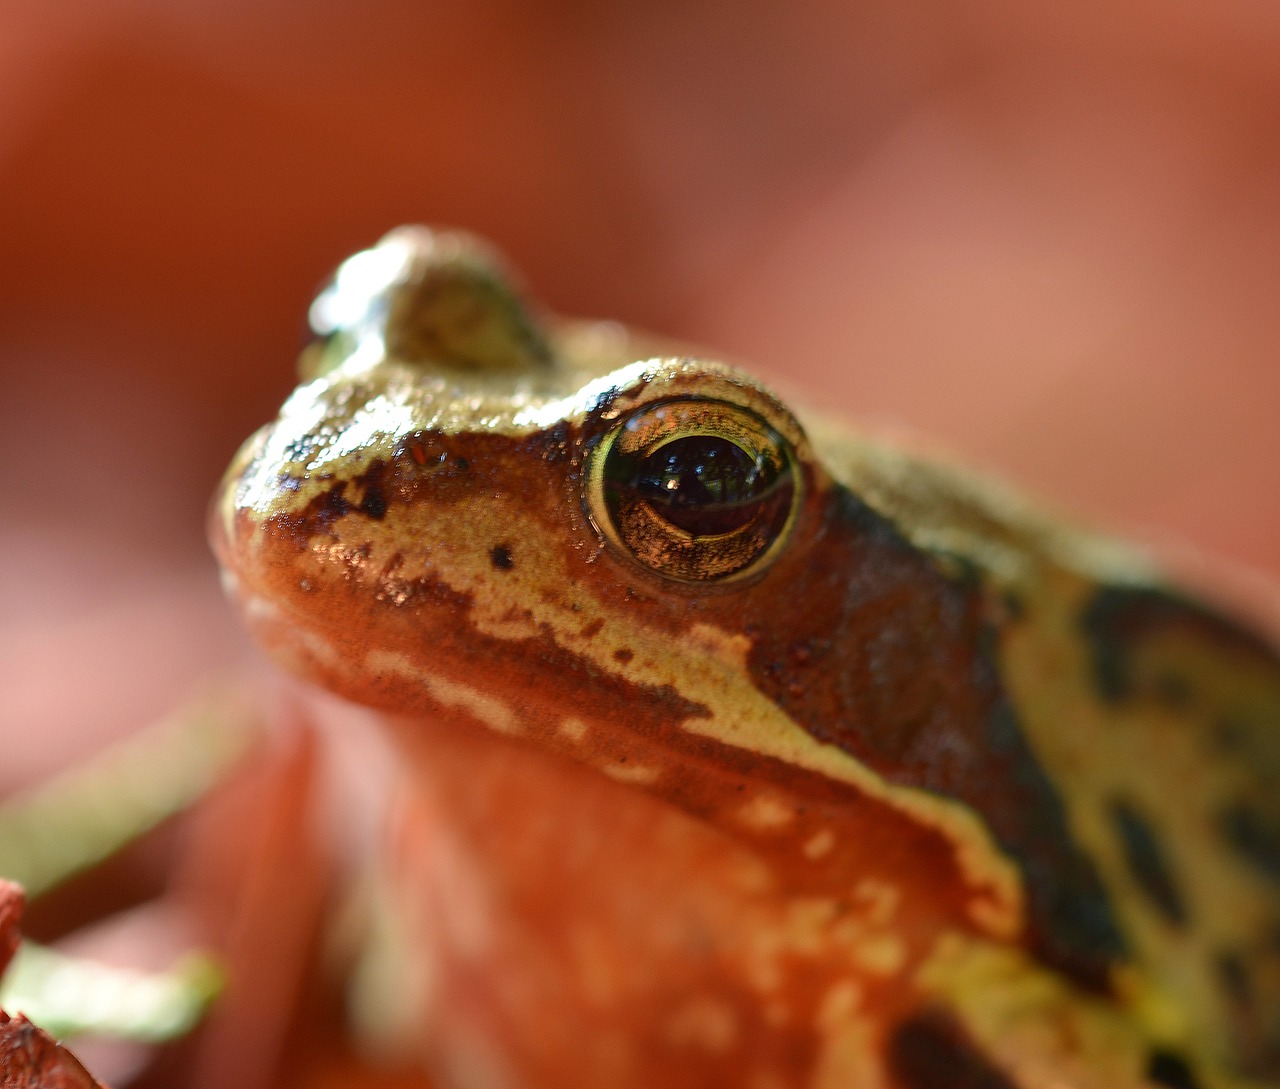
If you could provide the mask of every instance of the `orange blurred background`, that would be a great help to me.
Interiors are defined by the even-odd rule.
[[[204,505],[233,450],[289,392],[310,295],[337,262],[402,221],[463,225],[502,246],[548,305],[567,314],[614,317],[746,359],[787,392],[853,419],[903,428],[1009,477],[1090,521],[1280,581],[1280,7],[1248,0],[1027,5],[1019,0],[577,3],[325,3],[0,0],[0,456],[4,498],[0,538],[0,793],[38,778],[166,712],[206,678],[256,661],[223,603],[203,536]],[[241,990],[221,1023],[258,1018],[244,1000],[313,925],[322,897],[278,862],[295,857],[305,751],[260,766],[244,800],[215,807],[204,855],[245,853],[267,876],[250,890],[264,904],[235,957]],[[1272,592],[1238,573],[1222,583],[1263,612]],[[205,1084],[250,1085],[243,1071]]]
[[[858,419],[904,425],[1101,523],[1159,541],[1176,540],[1280,576],[1280,374],[1275,351],[1280,324],[1280,7],[1243,0],[1027,5],[1014,0],[815,0],[805,3],[413,3],[7,2],[0,6],[0,448],[5,500],[0,522],[0,788],[12,787],[162,712],[204,674],[250,656],[221,602],[203,539],[203,506],[231,452],[287,393],[311,292],[342,257],[405,220],[462,225],[497,241],[551,306],[565,313],[613,317],[725,350],[802,397]]]

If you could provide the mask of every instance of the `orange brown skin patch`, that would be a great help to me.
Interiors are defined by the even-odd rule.
[[[797,820],[784,836],[773,833],[756,840],[755,849],[768,852],[791,871],[798,891],[846,892],[849,874],[864,874],[871,859],[897,858],[905,884],[924,889],[939,918],[963,919],[962,907],[971,891],[956,867],[953,848],[946,838],[873,799],[865,799],[849,786],[757,754],[688,732],[683,724],[707,714],[707,708],[686,701],[670,686],[641,686],[604,673],[549,640],[506,640],[484,635],[460,622],[470,605],[467,596],[436,583],[420,581],[407,588],[395,583],[395,570],[387,572],[382,593],[371,593],[355,579],[344,579],[319,593],[302,589],[288,564],[278,564],[259,590],[279,601],[295,600],[328,635],[338,662],[359,658],[370,644],[406,650],[429,647],[434,675],[465,684],[483,672],[486,691],[517,711],[525,739],[580,760],[581,749],[558,738],[556,727],[570,713],[603,728],[592,730],[592,758],[663,767],[661,782],[651,789],[689,813],[723,827],[736,839],[748,837],[735,815],[747,790],[768,784],[791,798]],[[358,676],[319,659],[303,663],[315,681],[352,699],[403,716],[426,710],[441,714],[412,679],[392,673]],[[803,859],[801,846],[830,821],[849,821],[848,834],[836,834],[836,847],[818,865]],[[298,526],[292,522],[278,531],[291,549],[297,547]],[[502,670],[487,672],[494,661],[502,662]]]
[[[105,1089],[69,1051],[22,1015],[12,1017],[0,1010],[0,1084],[7,1089]]]
[[[809,472],[804,488],[809,498],[788,550],[764,578],[751,585],[689,591],[606,556],[573,572],[571,582],[593,584],[605,598],[626,600],[627,613],[680,639],[697,622],[750,638],[751,682],[819,739],[845,749],[891,781],[958,798],[981,814],[1024,869],[1030,900],[1029,942],[1047,961],[1087,988],[1106,989],[1109,967],[1123,955],[1123,945],[1096,874],[1069,838],[1054,790],[1023,741],[986,646],[992,642],[979,586],[946,576],[847,492]],[[603,427],[606,397],[581,432],[560,429],[511,440],[500,436],[409,436],[391,464],[376,462],[354,481],[359,500],[349,500],[345,481],[318,495],[300,514],[278,518],[267,529],[302,552],[339,517],[394,518],[398,508],[429,504],[443,520],[465,521],[453,508],[498,492],[530,518],[544,520],[548,538],[565,532],[554,516],[579,487],[582,460],[563,451],[587,449]],[[543,690],[565,714],[580,705],[613,705],[584,664],[550,647],[516,648],[506,641],[479,639],[451,620],[443,631],[421,632],[416,646],[432,646],[438,670],[444,657],[462,656],[462,676],[480,676],[487,662],[502,660],[502,674],[518,678],[511,695],[524,707]],[[372,596],[467,610],[466,600],[429,581],[388,592],[397,572],[386,570]],[[639,733],[654,728],[627,722],[642,696],[619,702],[617,724]],[[385,638],[384,625],[396,619],[385,612],[369,619],[369,643]],[[361,602],[344,600],[330,625],[337,630]],[[671,728],[662,741],[682,753],[683,730]],[[290,592],[283,585],[268,595],[280,600]],[[377,496],[376,513],[367,509],[370,494]],[[791,606],[798,599],[812,604],[802,611]]]
[[[454,722],[402,724],[406,753],[432,807],[410,823],[453,837],[481,874],[502,874],[501,891],[481,907],[493,943],[484,956],[465,957],[441,948],[450,999],[441,1009],[443,1037],[477,1027],[500,1041],[530,1085],[579,1084],[585,1070],[609,1085],[746,1085],[767,1071],[785,1086],[805,1086],[824,1045],[818,1022],[825,997],[843,980],[858,979],[861,1001],[886,1026],[918,1002],[906,972],[883,976],[859,970],[840,934],[865,925],[876,905],[846,892],[842,901],[826,899],[840,869],[852,866],[885,882],[925,880],[937,903],[914,897],[894,924],[906,943],[905,969],[922,958],[951,894],[945,878],[925,874],[931,862],[947,867],[944,850],[915,838],[878,860],[873,847],[903,830],[879,807],[844,815],[829,797],[802,803],[808,819],[830,821],[856,843],[807,875],[790,852],[745,835],[723,835],[715,818],[742,797],[731,774],[702,782],[702,812],[691,816],[650,794],[611,783],[578,764],[530,748],[524,741],[494,739]],[[806,905],[816,905],[823,918],[807,932],[825,955],[818,957],[788,936]],[[400,853],[405,882],[421,881],[434,856],[427,844]],[[529,1005],[557,1009],[552,1019],[529,1017]],[[426,918],[423,941],[431,943],[432,920]]]
[[[337,519],[393,520],[400,504],[431,503],[444,520],[477,488],[498,487],[497,465],[521,468],[499,486],[530,514],[550,510],[571,480],[524,468],[532,441],[514,452],[489,438],[468,446],[465,461],[451,449],[436,477],[424,483],[412,457],[317,497],[301,515],[281,516],[258,528],[244,512],[224,549],[246,548],[246,556],[223,555],[253,593],[322,632],[331,652],[318,656],[297,653],[289,620],[257,620],[259,639],[323,686],[357,701],[413,718],[398,725],[423,779],[471,792],[492,758],[509,778],[460,830],[481,858],[512,848],[518,858],[487,858],[486,866],[527,891],[502,906],[513,932],[537,934],[540,952],[530,952],[530,986],[583,919],[599,921],[590,904],[562,894],[588,880],[623,898],[644,896],[636,852],[622,836],[588,874],[551,874],[547,852],[531,859],[521,844],[532,814],[513,799],[532,791],[544,819],[625,829],[630,809],[679,812],[681,835],[699,844],[689,882],[705,885],[700,866],[710,860],[748,856],[763,868],[767,889],[746,895],[702,889],[702,931],[735,935],[730,948],[700,958],[634,950],[636,957],[662,963],[655,982],[605,1013],[562,989],[558,1021],[634,1037],[625,1085],[738,1083],[763,1070],[775,1071],[781,1085],[805,1086],[825,1046],[817,1025],[825,995],[842,980],[853,980],[879,1035],[921,1001],[910,979],[942,932],[979,932],[967,908],[978,891],[958,865],[953,839],[849,785],[690,731],[685,726],[709,713],[668,686],[631,684],[544,638],[498,639],[469,625],[470,596],[434,579],[401,580],[398,561],[371,572],[359,543],[341,556],[324,585],[293,564],[327,542]],[[817,958],[799,950],[783,956],[777,988],[766,995],[744,979],[752,928],[784,932],[787,904],[830,901],[828,931],[838,935],[872,907],[858,899],[861,881],[894,897],[893,939],[901,945],[900,962],[868,972],[833,936],[833,951]],[[572,573],[674,635],[697,622],[726,626],[740,604],[732,593],[677,599],[639,572],[583,553]],[[498,1014],[502,981],[475,977],[474,965],[450,989],[477,996],[475,1017],[516,1053],[536,1086],[569,1084],[575,1051],[548,1045],[547,1030],[528,1008]],[[414,658],[429,653],[433,676],[463,685],[483,676],[485,692],[513,710],[522,736],[512,741],[476,733],[476,722],[432,701],[411,676],[349,669],[373,645]],[[735,1013],[732,1052],[693,1047],[704,1036],[716,1037],[715,1015],[691,1016],[686,1028],[664,1026],[677,997],[706,992]],[[595,766],[657,768],[661,774],[641,792],[575,766],[584,762]],[[764,788],[786,824],[758,826],[742,816],[748,801]],[[373,480],[387,501],[380,519],[345,497]],[[585,722],[585,743],[566,737],[557,727],[568,714]],[[447,774],[446,745],[469,749],[455,776]],[[499,974],[520,975],[516,953],[506,953]],[[681,882],[677,862],[656,860],[669,881]],[[596,814],[584,802],[588,782],[603,797]],[[468,808],[457,798],[444,808],[446,824]],[[608,941],[626,950],[631,939],[624,927]],[[785,565],[771,576],[781,588],[792,575]],[[769,1009],[790,1011],[777,1023],[764,1019]],[[566,777],[573,788],[548,789]]]
[[[402,553],[379,571],[363,566],[369,550],[358,544],[344,553],[327,586],[292,565],[326,543],[337,520],[393,521],[402,505],[431,504],[441,519],[453,518],[474,493],[500,490],[529,517],[543,517],[574,484],[575,460],[551,459],[564,475],[547,472],[535,435],[517,445],[490,436],[476,441],[411,439],[413,449],[428,445],[436,473],[424,479],[411,453],[319,495],[301,514],[277,517],[258,528],[242,513],[239,540],[265,536],[259,567],[231,560],[259,594],[323,632],[333,654],[315,659],[290,653],[290,665],[349,698],[415,719],[400,726],[425,778],[438,779],[445,738],[471,736],[476,724],[429,700],[411,676],[346,669],[374,645],[414,658],[429,652],[433,676],[465,685],[483,676],[485,693],[514,710],[522,736],[513,742],[480,735],[451,783],[473,785],[468,776],[495,746],[521,749],[532,780],[495,792],[503,801],[474,814],[464,830],[469,842],[520,842],[529,819],[528,809],[511,805],[521,788],[537,792],[544,812],[552,807],[538,784],[570,772],[527,751],[534,746],[558,760],[661,770],[642,804],[633,787],[604,783],[610,800],[599,819],[614,827],[630,807],[662,802],[698,822],[702,859],[747,852],[767,869],[768,893],[740,903],[728,892],[715,911],[747,919],[807,898],[832,900],[832,931],[860,909],[853,895],[860,881],[892,891],[899,902],[892,929],[903,955],[887,979],[839,956],[791,956],[776,993],[764,995],[744,981],[740,955],[667,959],[655,987],[604,1013],[561,991],[568,1024],[593,1025],[605,1034],[635,1029],[634,1085],[731,1083],[766,1068],[798,1087],[819,1061],[824,1039],[815,1026],[825,995],[842,980],[854,979],[873,1031],[883,1038],[922,1001],[910,979],[943,932],[979,933],[967,909],[977,891],[959,867],[953,839],[845,783],[688,731],[687,724],[710,713],[669,686],[630,684],[561,647],[551,638],[501,639],[479,632],[468,621],[472,598],[435,578],[401,579]],[[810,577],[834,578],[832,566],[797,548],[754,586],[699,596],[672,595],[667,586],[609,558],[577,553],[569,584],[585,583],[675,639],[696,622],[753,633],[756,641],[788,638],[787,630],[766,622],[779,614],[781,598]],[[545,854],[524,873],[508,858],[488,864],[529,889],[510,910],[513,930],[535,932],[550,946],[532,960],[551,959],[590,907],[562,893],[588,879],[617,890],[637,890],[636,852],[622,844],[589,874],[549,875]],[[522,1068],[546,1072],[531,1084],[564,1085],[573,1050],[546,1046],[546,1030],[489,1008],[490,997],[474,1015],[519,1054]],[[661,1015],[680,996],[705,990],[733,1012],[733,1054],[662,1044],[667,1035],[716,1036],[715,1015],[668,1032]],[[820,542],[829,493],[811,476],[801,530]],[[746,801],[766,787],[785,824],[756,827],[742,817]],[[596,820],[583,806],[582,772],[573,772],[574,788],[557,792],[564,822]],[[908,580],[896,588],[896,604],[914,621],[930,606]],[[585,721],[587,745],[565,737],[557,726],[570,713]],[[963,655],[945,676],[961,690],[974,672],[972,659]],[[345,493],[367,494],[372,480],[384,505],[377,516]],[[457,986],[464,995],[503,987],[474,977],[474,967]],[[291,632],[267,628],[259,633],[268,646],[289,644]],[[734,931],[718,913],[701,924],[711,934]],[[765,1007],[792,1011],[778,1025],[762,1020]],[[823,707],[823,686],[809,682],[816,706]],[[904,779],[912,770],[900,757],[894,771]],[[518,974],[509,951],[502,970]],[[830,844],[816,855],[806,849],[813,843]],[[625,931],[609,939],[626,947]],[[564,532],[548,520],[546,534]],[[756,675],[762,687],[776,678]]]
[[[1190,597],[1161,588],[1103,585],[1091,596],[1080,616],[1099,697],[1109,705],[1134,710],[1157,708],[1180,730],[1205,734],[1205,747],[1248,769],[1210,816],[1214,837],[1273,896],[1269,917],[1246,955],[1232,948],[1217,954],[1218,981],[1228,1007],[1242,1067],[1256,1076],[1280,1078],[1280,1019],[1274,1011],[1280,1000],[1280,779],[1280,655],[1264,638]],[[1176,875],[1176,857],[1152,830],[1136,823],[1136,814],[1124,798],[1113,805],[1129,817],[1118,826],[1130,865],[1149,900],[1173,925],[1193,926]]]

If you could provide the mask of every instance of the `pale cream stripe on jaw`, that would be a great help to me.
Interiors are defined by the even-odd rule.
[[[944,835],[952,844],[959,867],[976,894],[969,902],[972,920],[998,938],[1016,936],[1023,920],[1023,890],[1016,864],[1003,853],[978,815],[962,804],[920,789],[891,784],[845,751],[817,741],[749,682],[746,658],[751,644],[745,636],[728,634],[707,625],[698,625],[686,640],[673,641],[668,633],[617,618],[609,609],[583,592],[576,593],[573,611],[564,603],[540,601],[532,616],[513,618],[510,600],[537,601],[536,585],[545,585],[549,574],[562,568],[553,549],[540,548],[537,535],[506,522],[504,535],[521,542],[521,561],[496,579],[491,570],[460,565],[450,570],[450,589],[473,597],[469,618],[482,635],[510,640],[547,639],[549,626],[559,647],[590,661],[598,669],[640,686],[670,685],[684,700],[707,707],[711,716],[684,720],[683,729],[850,784],[864,794],[880,800]],[[394,660],[395,671],[418,678],[430,694],[435,687],[444,703],[479,709],[476,717],[500,732],[509,733],[517,719],[512,709],[469,685],[440,689],[438,679],[406,657]],[[727,690],[735,693],[736,704],[732,714],[716,710]],[[598,619],[604,622],[592,639],[580,636],[581,629]],[[614,651],[625,648],[634,654],[625,666],[615,659]],[[634,780],[649,776],[649,769],[633,774]]]
[[[1016,935],[1023,920],[1023,889],[1016,864],[1003,853],[978,815],[963,804],[920,789],[891,784],[843,750],[816,740],[751,683],[747,660],[751,645],[747,637],[699,624],[682,640],[673,640],[669,632],[642,626],[633,615],[619,616],[617,605],[592,598],[589,587],[575,586],[562,554],[567,542],[548,534],[545,523],[510,509],[500,495],[470,510],[465,534],[425,505],[401,509],[394,531],[368,539],[369,526],[361,519],[340,519],[326,542],[313,542],[314,561],[341,544],[342,530],[350,529],[353,542],[368,550],[364,562],[369,572],[386,570],[399,540],[413,539],[418,560],[402,560],[397,575],[407,580],[425,576],[473,599],[468,619],[483,635],[510,640],[553,638],[556,645],[631,684],[648,687],[668,685],[686,701],[709,708],[710,715],[684,720],[683,729],[849,784],[943,834],[952,843],[958,865],[976,894],[969,902],[974,921],[1001,939]],[[516,712],[481,689],[443,680],[405,655],[362,664],[414,677],[438,702],[470,710],[481,721],[502,734],[518,728]],[[480,543],[491,539],[520,541],[516,568],[495,574]],[[732,713],[723,711],[724,692],[735,693]],[[258,439],[256,454],[284,438],[275,434],[267,445]],[[580,632],[601,622],[594,638],[584,638]],[[623,648],[632,654],[624,665],[613,656]],[[273,471],[260,461],[248,474]],[[289,505],[307,501],[303,493],[289,496]],[[528,608],[512,610],[513,600]]]

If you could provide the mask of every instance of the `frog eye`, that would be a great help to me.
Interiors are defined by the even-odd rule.
[[[593,521],[610,543],[646,567],[670,579],[704,583],[757,573],[777,554],[791,526],[799,497],[799,474],[791,445],[758,415],[736,404],[686,397],[651,403],[623,418],[602,440],[592,455],[588,475],[588,507]]]

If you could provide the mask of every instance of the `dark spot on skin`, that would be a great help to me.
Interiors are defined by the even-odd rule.
[[[1280,826],[1263,815],[1243,804],[1237,804],[1224,811],[1220,818],[1220,827],[1224,835],[1238,854],[1244,857],[1258,871],[1273,881],[1280,882]]]
[[[1195,696],[1188,679],[1168,671],[1145,683],[1135,670],[1134,654],[1146,640],[1163,634],[1183,632],[1224,652],[1266,663],[1269,667],[1280,671],[1280,659],[1263,639],[1200,603],[1159,588],[1106,586],[1095,593],[1081,615],[1080,622],[1091,649],[1095,684],[1099,695],[1108,702],[1117,703],[1147,695],[1163,702],[1184,706]]]
[[[1251,1005],[1253,998],[1253,990],[1244,961],[1241,956],[1233,952],[1223,952],[1216,958],[1215,966],[1224,991],[1233,1005],[1240,1006]]]
[[[621,664],[625,665],[631,662],[634,656],[634,652],[628,648],[619,648],[613,652],[613,658]]]
[[[365,472],[355,477],[354,481],[362,497],[356,509],[362,514],[376,521],[383,520],[388,508],[387,484],[388,470],[386,462],[379,461],[372,463]]]
[[[1103,885],[1090,859],[1069,834],[1062,802],[1026,741],[1016,711],[1005,692],[998,666],[998,631],[990,621],[990,601],[973,568],[950,564],[948,577],[889,523],[843,488],[833,487],[823,499],[813,543],[780,578],[767,624],[754,617],[735,618],[744,628],[756,622],[749,662],[755,684],[816,738],[845,750],[892,781],[957,799],[980,814],[1002,847],[1015,859],[1027,883],[1030,945],[1040,957],[1086,988],[1104,992],[1110,984],[1110,966],[1125,955],[1125,947]]]
[[[435,502],[447,503],[457,499],[474,500],[481,488],[498,485],[505,457],[540,459],[539,435],[525,440],[528,449],[511,450],[496,436],[492,438],[472,435],[444,435],[424,431],[408,434],[401,440],[389,465],[380,463],[408,503],[427,494]]]
[[[1280,1078],[1280,1007],[1277,1003],[1277,950],[1261,943],[1247,948],[1221,951],[1214,960],[1214,967],[1231,1015],[1230,1033],[1241,1059],[1241,1069],[1271,1084]]]
[[[1230,717],[1223,717],[1213,724],[1212,733],[1214,742],[1222,751],[1235,753],[1244,747],[1248,733],[1246,726],[1237,719]]]
[[[603,627],[603,620],[598,618],[588,623],[582,630],[580,634],[585,638],[594,638]]]
[[[1130,873],[1150,902],[1169,922],[1183,927],[1189,921],[1186,905],[1169,865],[1166,854],[1153,827],[1132,804],[1122,799],[1111,802],[1110,813]]]
[[[322,532],[352,511],[353,505],[345,499],[346,482],[341,482],[311,500],[302,516],[288,518],[291,529],[296,525],[301,545],[305,546],[307,539],[316,531]]]
[[[287,443],[281,457],[284,462],[308,462],[319,446],[321,442],[315,434],[304,434]]]
[[[1200,1085],[1185,1059],[1175,1053],[1161,1049],[1151,1051],[1148,1059],[1147,1076],[1149,1080],[1172,1089],[1199,1089]]]
[[[348,481],[340,481],[312,499],[303,511],[280,518],[276,523],[291,535],[300,547],[304,547],[311,535],[327,532],[334,523],[349,515],[358,514],[380,521],[386,516],[389,504],[385,482],[387,478],[387,463],[376,462],[364,473],[356,477],[350,482],[362,497],[358,504],[347,497]],[[331,479],[331,474],[319,474],[317,480]]]
[[[890,1037],[888,1052],[889,1067],[896,1081],[907,1089],[1017,1089],[1015,1082],[986,1057],[959,1024],[950,1016],[938,1011],[918,1014],[898,1025]]]
[[[509,546],[502,544],[497,544],[490,551],[490,559],[494,568],[501,570],[510,570],[514,568],[514,563]]]
[[[387,509],[387,502],[384,494],[378,486],[371,484],[366,487],[360,506],[361,512],[376,520],[380,520],[385,516]]]

